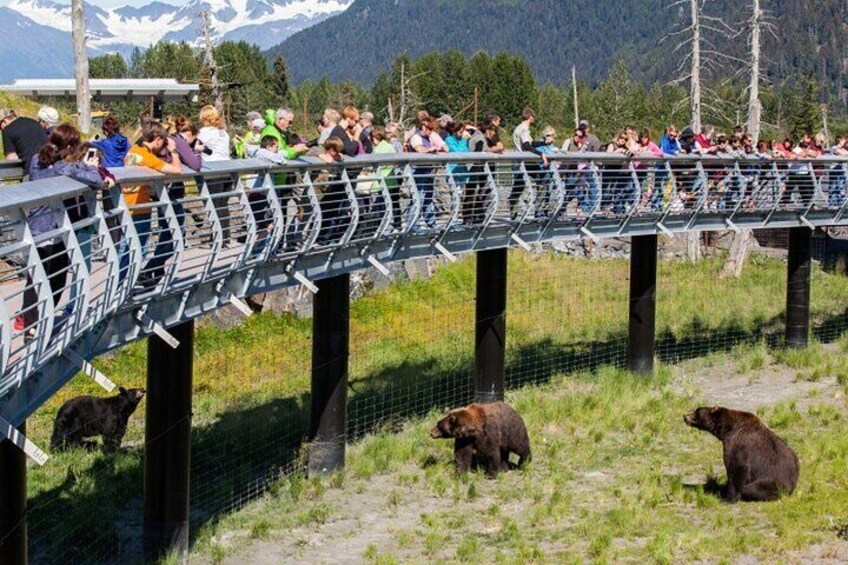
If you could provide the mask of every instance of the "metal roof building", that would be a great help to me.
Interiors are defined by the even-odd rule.
[[[182,84],[173,79],[90,79],[89,84],[92,98],[96,100],[121,100],[144,101],[154,98],[164,101],[169,100],[180,100],[191,99],[198,94],[199,88],[198,84]],[[76,98],[76,85],[74,79],[19,79],[8,85],[0,85],[0,90],[24,96],[43,97]]]

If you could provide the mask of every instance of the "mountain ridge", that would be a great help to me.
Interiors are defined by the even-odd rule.
[[[161,40],[198,44],[202,25],[201,11],[209,12],[211,33],[215,41],[248,40],[264,49],[280,42],[288,36],[346,9],[352,0],[191,0],[185,4],[177,6],[154,0],[142,6],[124,6],[108,9],[87,2],[85,7],[89,52],[94,56],[109,53],[129,54],[134,47],[145,48]],[[4,24],[16,26],[16,31],[28,28],[33,41],[21,43],[20,33],[0,35],[0,52],[6,56],[0,59],[0,81],[31,77],[50,78],[69,76],[68,64],[71,42],[70,6],[53,0],[13,0],[3,8],[5,12]],[[24,67],[18,61],[27,61]]]
[[[453,0],[435,0],[427,5],[415,0],[356,0],[344,12],[297,33],[267,51],[269,59],[280,53],[287,59],[294,81],[316,80],[325,75],[332,81],[349,80],[364,84],[372,83],[380,72],[388,70],[394,57],[407,51],[414,59],[428,52],[455,49],[469,56],[479,49],[493,53],[504,50],[524,56],[540,82],[568,83],[572,64],[576,66],[580,78],[596,84],[618,60],[624,60],[644,82],[665,82],[683,74],[677,71],[683,51],[675,51],[676,32],[688,25],[689,8],[664,0],[493,0],[484,3]],[[810,70],[838,98],[848,104],[848,5],[842,0],[786,0],[782,2],[764,2],[769,18],[778,31],[774,36],[765,33],[763,58],[766,79],[775,82],[799,77]],[[734,0],[714,0],[706,4],[709,16],[721,15],[734,31],[731,38],[705,30],[705,38],[728,57],[715,62],[720,68],[719,78],[727,78],[736,69],[729,61],[747,57],[747,4]],[[345,52],[345,58],[320,65],[325,53]],[[364,49],[349,48],[362,42],[363,30],[375,30]]]

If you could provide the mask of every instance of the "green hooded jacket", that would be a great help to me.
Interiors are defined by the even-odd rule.
[[[285,138],[275,124],[276,116],[276,111],[272,109],[268,109],[264,112],[264,116],[266,127],[260,132],[260,140],[266,136],[271,136],[277,139],[279,143],[279,153],[285,156],[286,159],[294,159],[298,157],[298,153],[291,147],[287,145]]]

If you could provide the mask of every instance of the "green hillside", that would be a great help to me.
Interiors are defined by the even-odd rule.
[[[685,49],[675,50],[675,46],[684,36],[672,34],[688,25],[689,9],[667,0],[489,0],[482,2],[451,0],[358,0],[345,12],[297,34],[268,52],[269,58],[281,52],[290,64],[294,80],[317,79],[324,75],[334,81],[351,80],[368,85],[404,50],[414,57],[435,50],[457,49],[468,55],[478,50],[515,52],[528,60],[539,81],[563,84],[569,82],[571,65],[576,65],[581,78],[594,82],[606,76],[615,62],[625,60],[638,78],[646,83],[676,77]],[[848,98],[848,24],[848,8],[843,0],[764,0],[763,5],[776,33],[764,35],[764,61],[771,82],[792,81],[812,70],[820,84],[844,104]],[[721,17],[737,35],[728,37],[705,29],[705,41],[731,57],[745,56],[747,37],[744,21],[749,17],[747,3],[736,0],[707,0],[703,14]],[[734,73],[734,63],[719,60],[717,75],[725,79]]]

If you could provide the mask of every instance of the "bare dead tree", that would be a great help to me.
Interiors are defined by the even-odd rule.
[[[76,95],[78,115],[78,128],[85,133],[89,133],[91,128],[91,103],[89,83],[89,65],[86,48],[86,25],[84,11],[83,0],[72,0],[71,5],[72,33],[76,88]]]
[[[219,112],[223,112],[224,106],[222,92],[218,77],[218,68],[214,56],[214,47],[211,36],[211,26],[209,12],[204,9],[201,13],[203,23],[202,30],[204,49],[204,65],[209,75],[208,77],[210,90],[214,101],[213,104]]]
[[[761,123],[761,103],[759,97],[760,71],[761,45],[761,24],[763,15],[760,6],[760,0],[751,0],[753,13],[750,23],[751,69],[749,87],[749,93],[747,128],[753,139],[754,144],[758,143],[759,139]]]
[[[690,74],[690,110],[692,126],[695,132],[699,132],[702,126],[701,111],[701,37],[700,14],[700,6],[698,0],[690,0],[690,9],[692,40],[692,44]]]
[[[688,7],[688,24],[667,36],[664,40],[670,38],[678,40],[672,53],[683,53],[677,72],[677,78],[671,81],[676,84],[688,83],[689,87],[688,99],[680,102],[689,105],[691,127],[698,134],[702,128],[704,109],[726,119],[726,110],[719,105],[720,97],[705,86],[702,81],[704,71],[714,72],[723,68],[719,62],[724,56],[704,34],[705,31],[724,36],[734,36],[734,30],[721,18],[704,14],[704,7],[708,0],[678,0],[669,7],[681,10],[681,19],[685,18],[685,11]],[[686,253],[690,261],[698,261],[701,255],[700,236],[697,232],[686,232]]]

